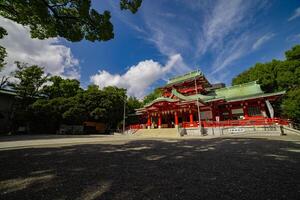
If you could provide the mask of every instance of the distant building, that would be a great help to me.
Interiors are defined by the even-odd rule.
[[[10,120],[12,112],[12,108],[15,101],[15,99],[16,93],[10,90],[0,89],[0,133],[5,133],[9,131]]]
[[[249,121],[254,124],[260,121],[269,121],[274,119],[274,111],[271,104],[286,93],[284,91],[273,93],[264,93],[259,85],[256,81],[238,85],[227,87],[223,84],[211,84],[200,70],[198,70],[170,79],[165,86],[160,88],[162,92],[162,96],[156,99],[142,108],[137,110],[137,114],[142,122],[131,127],[146,128],[158,128],[187,127],[199,127],[199,117],[203,126],[213,126],[216,124],[231,124],[236,123],[240,125]],[[199,110],[197,105],[199,105]]]

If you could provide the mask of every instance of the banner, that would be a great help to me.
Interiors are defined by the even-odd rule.
[[[270,100],[267,100],[265,101],[269,111],[271,119],[272,118],[274,118],[274,110],[272,106],[269,101]]]

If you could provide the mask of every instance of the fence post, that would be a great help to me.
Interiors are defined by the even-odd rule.
[[[284,132],[283,125],[280,125],[280,135],[283,136],[284,134]]]

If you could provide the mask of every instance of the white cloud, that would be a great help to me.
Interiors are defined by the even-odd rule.
[[[250,1],[234,0],[230,1],[220,0],[209,6],[203,7],[204,17],[203,25],[199,35],[197,43],[196,56],[201,58],[209,55],[213,55],[213,59],[208,77],[214,77],[213,79],[220,81],[225,79],[229,74],[224,70],[230,67],[235,67],[234,62],[246,55],[250,52],[254,34],[248,26],[254,21],[253,11],[257,11],[265,8],[267,5],[265,1]]]
[[[246,11],[250,8],[251,4],[248,3],[241,0],[237,0],[225,1],[221,0],[216,2],[212,9],[205,11],[204,20],[201,32],[200,33],[197,45],[197,49],[196,53],[200,55],[204,54],[206,51],[216,49],[214,48],[222,49],[225,38],[234,31],[239,31],[238,27],[242,25],[246,25],[244,20],[246,16]]]
[[[225,48],[221,51],[220,51],[218,55],[214,61],[212,67],[212,71],[209,75],[213,75],[219,72],[224,69],[230,65],[236,60],[240,58],[244,55],[246,54],[249,38],[248,34],[246,32],[243,37],[237,38],[236,40],[230,41],[228,43]],[[220,76],[223,77],[225,76]]]
[[[10,20],[0,17],[0,21],[1,25],[8,31],[8,35],[0,40],[0,45],[5,46],[8,56],[6,60],[7,64],[1,73],[3,75],[7,75],[16,69],[14,62],[19,61],[24,62],[30,64],[35,64],[44,67],[45,72],[54,75],[60,75],[64,77],[80,79],[79,66],[79,60],[73,57],[71,49],[63,45],[59,44],[59,39],[55,38],[47,39],[43,40],[33,39],[30,36],[29,28],[25,27]]]
[[[153,43],[163,55],[171,55],[175,53],[179,53],[185,57],[190,63],[201,62],[201,60],[206,60],[208,56],[213,58],[209,67],[206,63],[206,67],[210,68],[207,71],[211,74],[221,73],[233,63],[250,52],[253,40],[253,34],[249,28],[254,21],[255,13],[267,7],[267,1],[261,1],[255,0],[251,1],[233,0],[229,1],[225,0],[218,0],[214,1],[203,1],[199,2],[179,1],[184,7],[185,12],[176,13],[176,19],[170,19],[170,17],[164,17],[159,13],[164,13],[166,9],[162,3],[153,4],[148,3],[145,7],[148,9],[143,10],[144,20],[149,33],[144,38]]]
[[[269,40],[273,37],[274,37],[275,34],[271,33],[268,33],[262,36],[258,39],[257,40],[253,45],[252,48],[254,50],[256,50]]]
[[[300,7],[298,8],[294,11],[294,14],[287,20],[290,21],[291,21],[299,17],[300,17]]]
[[[174,5],[181,8],[175,13],[170,13],[169,1],[165,0],[155,1],[156,2],[148,1],[143,2],[143,6],[137,14],[139,19],[143,19],[143,23],[138,23],[143,32],[127,22],[139,22],[136,17],[131,17],[126,15],[122,15],[121,20],[139,33],[138,35],[143,37],[147,41],[154,45],[161,54],[167,56],[178,54],[182,55],[185,63],[190,63],[203,66],[210,76],[225,78],[224,73],[229,68],[234,67],[233,64],[252,50],[253,41],[259,32],[256,30],[267,31],[262,28],[258,28],[261,24],[257,17],[259,15],[270,6],[271,2],[264,0],[253,0],[249,1],[237,0],[208,0],[194,1],[178,0],[174,1]],[[194,69],[194,65],[190,65],[190,70]]]
[[[159,63],[155,61],[151,60],[147,60],[139,62],[138,64],[130,67],[127,72],[122,75],[118,74],[112,74],[104,70],[101,70],[96,74],[90,77],[91,82],[101,87],[102,88],[108,86],[116,86],[126,88],[129,95],[132,95],[141,98],[149,91],[149,87],[156,81],[160,79],[164,78],[174,70],[178,70],[183,64],[181,55],[177,54],[169,57],[169,59],[165,65],[163,66]]]

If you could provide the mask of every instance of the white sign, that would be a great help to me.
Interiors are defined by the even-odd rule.
[[[215,117],[217,122],[221,121],[220,120],[220,117],[218,116]]]
[[[231,133],[236,133],[245,132],[245,129],[243,128],[230,128],[228,131]]]
[[[271,119],[272,118],[274,118],[274,110],[272,106],[268,100],[265,101],[269,111]]]

